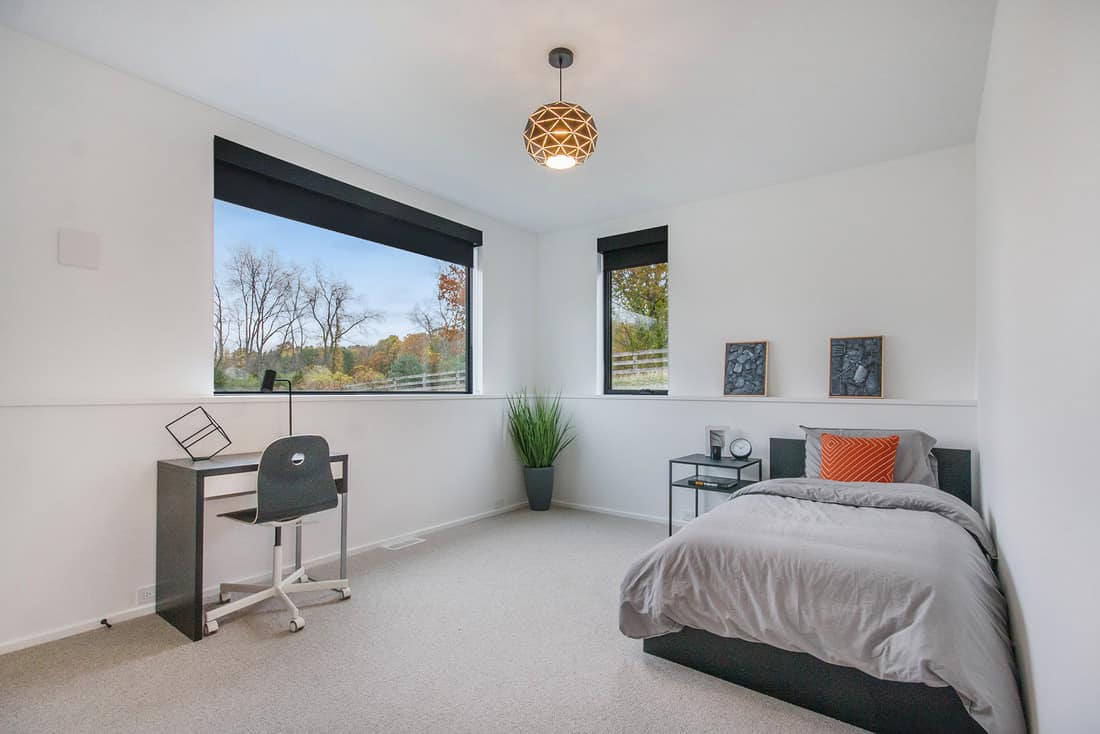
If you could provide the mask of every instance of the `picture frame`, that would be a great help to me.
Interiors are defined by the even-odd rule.
[[[730,431],[730,427],[723,425],[705,425],[706,438],[704,455],[710,456],[715,447],[719,448],[719,453],[725,449],[727,437]]]
[[[871,336],[839,337],[830,338],[829,353],[829,398],[880,399],[884,398],[884,335]]]
[[[724,396],[763,397],[768,396],[768,373],[769,341],[726,342],[724,350],[723,391]]]

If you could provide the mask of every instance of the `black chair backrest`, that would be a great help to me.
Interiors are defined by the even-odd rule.
[[[331,470],[329,445],[323,437],[312,435],[296,435],[277,439],[266,448],[260,460],[257,481],[257,511],[255,523],[285,520],[333,508],[338,505],[337,488]]]

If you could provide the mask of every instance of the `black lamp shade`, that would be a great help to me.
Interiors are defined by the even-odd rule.
[[[268,369],[264,373],[260,391],[267,393],[273,392],[275,380],[277,375],[275,370]]]

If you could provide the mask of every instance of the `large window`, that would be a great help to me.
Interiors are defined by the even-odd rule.
[[[604,279],[604,393],[668,394],[668,293],[667,226],[658,228],[598,239],[597,248],[603,257]]]
[[[472,384],[470,334],[470,272],[479,232],[302,169],[227,141],[215,139],[214,267],[214,388],[216,392],[258,392],[264,370],[273,369],[301,392],[470,392]]]

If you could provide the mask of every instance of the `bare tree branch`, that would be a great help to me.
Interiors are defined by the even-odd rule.
[[[314,264],[314,285],[309,289],[308,300],[311,315],[319,330],[323,358],[333,372],[340,371],[336,362],[339,347],[343,338],[368,322],[379,318],[381,314],[363,309],[353,309],[357,301],[352,288],[346,281],[328,276],[318,262]]]
[[[220,288],[215,280],[214,285],[214,304],[215,338],[215,369],[219,369],[224,361],[225,344],[226,340],[224,310]]]
[[[242,245],[234,250],[228,268],[230,277],[228,283],[238,300],[234,303],[239,306],[240,336],[240,346],[246,360],[253,355],[255,360],[250,370],[254,374],[259,372],[265,349],[276,335],[284,332],[293,319],[293,310],[287,308],[287,302],[291,298],[298,271],[294,266],[284,266],[274,251],[269,249],[259,256],[249,245]]]

